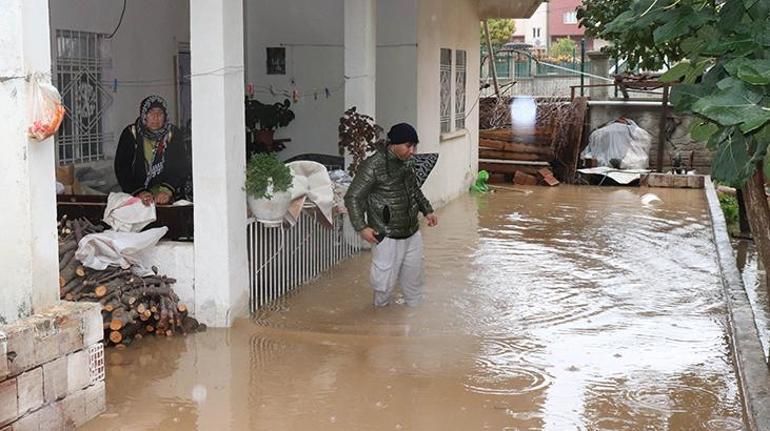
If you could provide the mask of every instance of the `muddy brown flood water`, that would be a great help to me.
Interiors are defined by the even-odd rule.
[[[367,285],[368,253],[352,258],[251,321],[240,321],[230,330],[213,330],[184,338],[146,339],[124,351],[108,350],[108,411],[83,428],[93,430],[485,430],[735,430],[744,429],[741,397],[729,343],[726,312],[703,191],[656,189],[664,204],[645,208],[638,197],[648,190],[559,186],[555,188],[537,188],[529,195],[502,191],[490,196],[461,197],[440,210],[440,227],[424,230],[426,262],[426,302],[416,310],[396,303],[375,312]]]

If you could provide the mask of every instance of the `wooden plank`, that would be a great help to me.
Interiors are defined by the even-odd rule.
[[[513,183],[519,185],[537,185],[539,180],[533,175],[528,174],[521,171],[517,171],[514,176]]]
[[[549,143],[553,133],[550,128],[519,129],[515,130],[504,128],[506,129],[488,129],[479,131],[479,137],[482,139],[489,139],[509,141],[520,141],[526,138],[541,138]]]
[[[551,165],[547,162],[537,161],[516,161],[508,160],[490,159],[480,158],[479,163],[499,164],[514,165],[525,166],[544,167],[548,167]]]
[[[487,159],[511,160],[516,161],[546,161],[550,160],[545,155],[525,153],[517,153],[481,148],[479,151],[479,158]]]
[[[488,171],[491,174],[503,174],[514,175],[518,171],[534,175],[538,172],[539,167],[535,166],[519,164],[479,162],[479,169]]]
[[[497,140],[485,139],[480,139],[479,143],[479,147],[511,152],[522,153],[530,153],[548,155],[551,159],[553,156],[553,151],[550,146],[535,145]]]

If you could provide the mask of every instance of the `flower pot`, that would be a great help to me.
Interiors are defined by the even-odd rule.
[[[254,138],[258,145],[261,145],[261,147],[268,151],[274,151],[274,130],[258,130],[254,132],[255,134]]]
[[[281,225],[285,215],[291,203],[291,194],[287,191],[282,192],[273,193],[272,199],[260,198],[255,198],[251,196],[247,197],[248,206],[255,218],[260,222],[268,226],[273,226],[277,227]]]

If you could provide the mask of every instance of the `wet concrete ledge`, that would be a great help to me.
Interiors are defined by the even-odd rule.
[[[747,424],[752,431],[770,430],[770,373],[760,341],[752,310],[733,252],[724,216],[722,212],[713,182],[707,177],[705,183],[705,190],[712,223],[712,228],[728,311],[732,345],[735,357],[739,380],[745,404]]]

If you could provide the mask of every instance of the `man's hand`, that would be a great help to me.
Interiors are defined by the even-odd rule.
[[[159,191],[155,196],[154,200],[157,205],[163,205],[168,204],[171,200],[171,194],[165,191]]]
[[[145,206],[149,206],[153,203],[154,199],[152,193],[148,191],[143,191],[136,195],[142,202]]]
[[[437,225],[438,223],[438,217],[434,214],[436,213],[430,213],[425,216],[426,220],[427,220],[427,224],[429,227],[433,227]]]
[[[376,235],[378,234],[375,230],[370,227],[366,227],[359,232],[359,235],[366,241],[371,244],[378,244],[378,242],[375,236]]]

